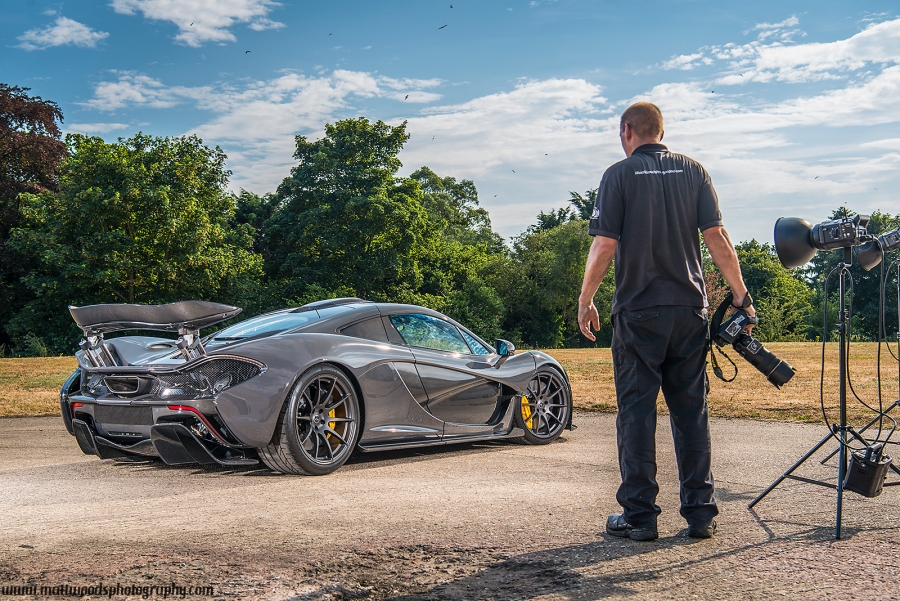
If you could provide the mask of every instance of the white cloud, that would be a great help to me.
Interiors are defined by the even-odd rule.
[[[900,150],[900,138],[889,138],[887,139],[882,139],[864,143],[860,145],[863,148],[874,148],[896,150]]]
[[[756,30],[762,30],[766,31],[777,30],[795,26],[799,24],[799,20],[796,16],[792,16],[787,19],[778,23],[760,23],[755,25],[753,29]]]
[[[119,75],[118,81],[112,82],[102,82],[96,86],[94,98],[84,103],[88,107],[104,111],[111,111],[127,108],[143,107],[160,108],[169,108],[181,103],[186,99],[199,99],[210,89],[206,87],[195,88],[178,86],[174,87],[168,87],[158,80],[145,75],[128,72],[113,72]]]
[[[795,45],[771,45],[759,47],[755,57],[740,59],[736,66],[749,65],[749,76],[761,81],[776,80],[794,82],[833,78],[841,72],[858,70],[873,64],[895,63],[900,62],[900,19],[875,24],[847,39],[832,42]]]
[[[96,47],[97,43],[109,36],[108,32],[96,31],[83,24],[60,15],[53,24],[43,29],[34,29],[26,31],[23,35],[18,37],[20,43],[18,47],[28,50],[41,50],[51,47],[66,45],[72,45],[91,48]]]
[[[239,187],[271,190],[287,173],[291,164],[295,134],[319,135],[325,123],[352,109],[350,99],[383,98],[408,103],[431,103],[440,99],[442,95],[428,90],[444,84],[440,79],[391,78],[363,72],[336,70],[331,73],[313,77],[295,73],[287,73],[274,79],[249,83],[239,87],[229,84],[202,87],[168,86],[158,79],[132,72],[113,72],[117,79],[96,84],[94,97],[84,104],[91,108],[103,111],[118,111],[141,107],[164,108],[187,104],[212,112],[213,118],[189,132],[228,148],[229,162],[235,171],[234,184]]]
[[[711,65],[718,61],[724,61],[729,72],[719,77],[716,82],[721,85],[747,84],[753,81],[795,83],[843,79],[862,70],[877,65],[900,63],[900,19],[869,24],[864,30],[846,39],[831,42],[799,44],[793,43],[793,37],[801,31],[787,28],[797,25],[800,20],[795,16],[778,23],[762,23],[755,26],[760,32],[757,39],[747,44],[730,43],[700,48],[696,53],[675,56],[661,65],[663,69],[691,70],[701,65]],[[770,37],[776,40],[767,42]]]
[[[799,24],[799,19],[795,16],[791,17],[778,23],[760,23],[755,25],[753,30],[760,31],[757,40],[764,40],[772,38],[785,42],[789,42],[797,35],[803,36],[806,34],[798,29],[789,29]]]
[[[416,90],[437,87],[443,84],[443,80],[435,78],[425,80],[405,78],[401,79],[397,79],[381,76],[378,81],[384,86],[394,90]]]
[[[747,44],[730,43],[701,48],[695,53],[674,57],[661,65],[665,69],[692,69],[702,64],[709,65],[723,60],[730,72],[718,78],[717,83],[724,85],[748,84],[752,81],[795,83],[843,79],[854,73],[879,65],[900,63],[900,19],[869,24],[865,29],[846,39],[822,43],[797,44],[792,41],[795,35],[802,32],[796,29],[785,29],[800,23],[795,16],[779,23],[760,23],[753,29],[761,31],[757,39]],[[774,37],[775,41],[765,42]]]
[[[128,124],[118,123],[70,123],[64,128],[67,132],[87,134],[89,135],[96,134],[103,134],[124,129],[128,127]]]
[[[117,13],[131,15],[140,12],[147,19],[168,21],[176,25],[180,31],[174,38],[179,42],[196,48],[207,42],[233,42],[237,39],[230,30],[233,26],[243,23],[255,31],[285,27],[283,23],[273,21],[266,15],[280,4],[271,0],[216,0],[212,2],[205,0],[112,0],[111,5]]]
[[[583,191],[596,186],[605,168],[624,157],[617,137],[619,112],[632,101],[651,100],[661,107],[666,119],[666,144],[697,159],[711,171],[733,239],[769,239],[775,218],[793,214],[813,221],[826,219],[832,209],[844,203],[860,212],[897,209],[888,191],[900,187],[900,66],[896,51],[889,62],[866,59],[870,74],[833,80],[830,89],[805,86],[803,94],[775,101],[744,94],[712,93],[709,82],[665,82],[633,98],[609,98],[601,87],[581,79],[523,80],[508,90],[459,102],[412,111],[409,101],[436,102],[443,82],[437,79],[406,79],[342,70],[310,76],[293,73],[246,84],[197,88],[171,87],[141,74],[116,73],[117,81],[99,84],[89,106],[117,111],[129,105],[164,107],[183,102],[211,112],[205,123],[191,130],[210,144],[221,144],[228,154],[234,188],[243,187],[260,193],[273,191],[293,165],[294,135],[320,136],[325,123],[358,115],[358,107],[374,98],[399,101],[390,108],[367,109],[366,116],[396,124],[406,119],[411,137],[400,156],[406,174],[426,164],[440,174],[474,180],[496,228],[506,236],[523,231],[539,211],[565,206],[569,190]],[[748,61],[742,72],[749,74],[828,64],[836,75],[847,69],[847,57],[873,57],[879,48],[889,49],[899,22],[888,21],[836,42],[785,46],[766,43],[703,49],[701,60]],[[791,48],[776,61],[765,52]],[[776,23],[764,31],[774,30],[786,23]]]
[[[703,57],[703,53],[695,53],[688,55],[682,55],[676,56],[667,61],[662,64],[662,68],[666,70],[676,69],[685,70],[690,70],[696,67]]]

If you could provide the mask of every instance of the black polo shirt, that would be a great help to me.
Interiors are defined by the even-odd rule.
[[[661,305],[678,305],[704,307],[708,305],[701,265],[701,256],[698,232],[722,224],[717,197],[708,173],[699,163],[685,156],[670,152],[663,144],[646,144],[635,149],[632,155],[608,168],[602,178],[589,228],[590,235],[618,239],[615,261],[615,279],[616,287],[612,313]]]

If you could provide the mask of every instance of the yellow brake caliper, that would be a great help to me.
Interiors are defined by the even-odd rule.
[[[332,446],[333,448],[337,446],[336,445],[337,441],[331,441],[332,436],[330,433],[326,433],[326,438]],[[336,431],[336,422],[328,422],[328,428]],[[328,412],[328,416],[333,418],[336,417],[336,409],[333,409]]]
[[[523,394],[521,404],[522,414],[526,426],[530,429],[532,429],[532,416],[533,412],[530,406],[526,404],[528,400],[527,396]]]

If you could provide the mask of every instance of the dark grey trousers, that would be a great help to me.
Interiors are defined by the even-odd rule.
[[[707,313],[705,309],[682,306],[659,306],[646,309],[619,312],[613,317],[614,331],[612,349],[618,407],[617,422],[618,452],[622,483],[617,492],[617,499],[628,522],[636,527],[655,527],[660,508],[655,503],[658,492],[655,438],[657,420],[656,401],[661,388],[669,410],[680,483],[681,515],[690,523],[704,523],[719,513],[713,496],[714,483],[711,471],[711,449],[708,423],[706,361]]]

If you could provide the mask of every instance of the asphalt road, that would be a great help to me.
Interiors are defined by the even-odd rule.
[[[705,542],[689,539],[677,510],[677,478],[667,420],[661,419],[658,442],[660,492],[660,541],[640,543],[600,535],[607,514],[619,510],[614,498],[618,480],[613,415],[579,414],[564,440],[541,448],[495,443],[356,456],[338,472],[326,477],[282,476],[260,469],[232,470],[166,467],[158,463],[125,464],[83,455],[58,418],[0,418],[0,587],[18,585],[213,586],[216,598],[287,599],[389,598],[394,599],[769,599],[773,598],[900,599],[900,487],[892,487],[873,500],[845,493],[843,540],[833,541],[836,494],[831,489],[786,481],[750,512],[746,504],[825,434],[823,426],[728,420],[713,420],[714,467],[720,504],[719,535]],[[809,461],[799,474],[835,481],[837,467]],[[188,598],[211,598],[203,591]],[[149,596],[163,598],[162,588]]]

